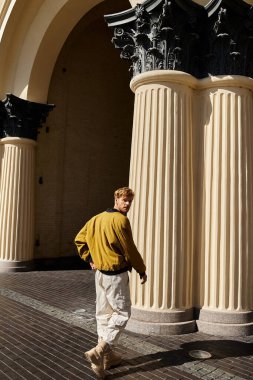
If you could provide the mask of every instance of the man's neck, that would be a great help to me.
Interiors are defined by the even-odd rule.
[[[127,214],[127,213],[120,211],[118,207],[117,207],[115,204],[113,208],[122,214],[126,216]]]

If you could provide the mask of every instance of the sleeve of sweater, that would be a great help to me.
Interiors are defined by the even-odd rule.
[[[132,232],[131,228],[130,223],[127,217],[125,217],[121,222],[119,228],[118,237],[122,246],[123,250],[123,253],[126,259],[135,270],[140,274],[141,274],[145,273],[146,269],[146,267],[142,258],[133,240]]]
[[[88,245],[86,240],[87,230],[87,222],[85,225],[79,232],[75,238],[75,244],[76,244],[79,255],[83,260],[89,262],[92,260],[91,257]]]

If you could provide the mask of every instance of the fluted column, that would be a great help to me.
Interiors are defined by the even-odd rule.
[[[34,246],[34,221],[35,151],[38,129],[41,127],[53,105],[41,104],[27,101],[19,98],[9,93],[5,100],[0,103],[0,154],[1,160],[0,183],[0,271],[8,271],[27,270],[32,266]]]
[[[253,279],[252,275],[253,263],[253,236],[252,232],[253,222],[253,155],[252,148],[253,134],[252,130],[253,120],[253,99],[252,94],[253,80],[245,77],[222,77],[213,82],[207,80],[201,93],[204,102],[203,113],[204,126],[203,143],[204,150],[203,183],[202,234],[201,254],[202,258],[202,274],[203,306],[198,324],[200,330],[217,334],[238,335],[253,333]]]
[[[200,310],[199,330],[224,335],[253,334],[253,301],[252,206],[252,118],[253,38],[253,7],[245,1],[210,0],[204,8],[189,0],[149,0],[128,11],[105,16],[108,25],[114,29],[113,43],[120,51],[121,57],[130,61],[133,75],[132,88],[136,94],[130,180],[137,193],[131,217],[135,237],[147,263],[150,283],[140,288],[134,274],[132,278],[133,320],[130,328],[163,333],[176,331],[166,327],[181,318],[190,319],[185,313],[191,306],[195,307],[197,317]],[[164,75],[158,73],[164,69]]]
[[[0,230],[1,234],[0,241],[0,270],[8,270],[20,268],[27,268],[28,263],[33,259],[34,237],[34,188],[35,184],[34,179],[35,145],[35,141],[29,139],[10,137],[0,140],[2,155],[2,160],[0,186]]]
[[[128,329],[152,333],[180,333],[193,331],[195,327],[192,315],[193,217],[192,147],[192,91],[190,87],[194,78],[185,73],[156,71],[139,75],[131,83],[132,89],[135,93],[135,103],[131,160],[130,171],[130,186],[135,189],[136,195],[130,216],[134,238],[139,249],[143,254],[147,267],[148,281],[142,288],[135,273],[131,275],[132,316]]]

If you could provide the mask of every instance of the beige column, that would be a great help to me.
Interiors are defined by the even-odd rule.
[[[130,185],[137,193],[129,216],[133,231],[134,238],[147,266],[148,283],[141,287],[135,272],[131,276],[132,317],[128,325],[128,329],[144,333],[175,334],[194,331],[195,325],[192,314],[193,226],[193,192],[192,169],[192,86],[196,79],[185,73],[172,71],[154,71],[138,75],[132,80],[131,87],[135,94],[135,104],[130,172]]]
[[[201,289],[203,306],[198,323],[199,330],[205,332],[224,335],[247,335],[253,333],[253,232],[253,153],[252,149],[253,135],[253,98],[252,94],[253,80],[240,76],[234,77],[216,78],[204,80],[201,85],[203,132],[203,180],[202,229],[200,251],[199,253],[202,257],[202,276]]]
[[[20,269],[27,269],[33,258],[34,236],[34,178],[35,150],[36,142],[30,139],[13,137],[0,139],[0,153],[2,158],[0,180],[0,229],[1,233],[0,240],[0,271],[10,271]]]

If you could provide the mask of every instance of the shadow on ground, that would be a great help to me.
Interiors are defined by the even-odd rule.
[[[124,376],[142,372],[148,372],[173,366],[178,366],[188,362],[200,361],[198,359],[194,359],[189,355],[189,351],[198,350],[206,351],[212,354],[212,358],[210,359],[205,359],[206,364],[211,359],[223,359],[224,358],[246,356],[252,355],[253,351],[253,344],[232,340],[211,340],[207,341],[198,341],[182,344],[180,349],[139,356],[122,362],[122,366],[129,368],[127,370],[123,369],[121,371],[114,374],[110,374],[105,378],[108,380],[116,379]]]

